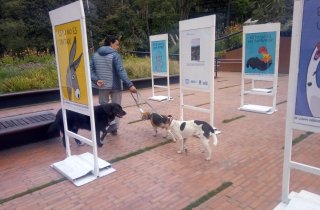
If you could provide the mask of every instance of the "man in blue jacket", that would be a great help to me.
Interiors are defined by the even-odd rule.
[[[135,93],[138,91],[133,84],[129,79],[126,71],[123,66],[122,60],[120,54],[118,53],[119,47],[119,41],[117,37],[113,35],[107,35],[104,42],[104,46],[101,47],[95,52],[90,61],[91,79],[93,83],[93,86],[99,89],[99,103],[102,104],[109,103],[109,98],[111,98],[111,102],[121,104],[121,100],[122,96],[121,92],[122,88],[122,84],[121,81],[123,81],[124,85],[128,87],[130,92]],[[115,122],[112,122],[108,130],[113,135],[117,135],[117,130],[119,127],[119,118],[116,118]]]

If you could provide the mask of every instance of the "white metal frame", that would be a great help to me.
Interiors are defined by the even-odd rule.
[[[168,44],[168,34],[160,34],[158,35],[154,35],[149,37],[150,41],[150,54],[151,68],[152,88],[152,97],[149,98],[149,99],[162,101],[165,100],[171,100],[172,98],[170,94],[170,78],[169,63]],[[165,43],[166,51],[165,49],[166,55],[166,70],[168,70],[164,73],[160,73],[154,72],[153,62],[153,58],[152,53],[153,55],[152,46],[152,42],[156,42],[154,41],[165,41]],[[154,78],[155,76],[160,77],[166,77],[167,79],[167,85],[155,85]],[[167,89],[167,96],[156,96],[155,93],[155,88],[160,88]]]
[[[250,111],[268,114],[273,114],[276,110],[276,97],[277,93],[278,71],[279,54],[280,36],[280,23],[269,23],[267,24],[251,25],[243,27],[243,37],[242,60],[242,70],[241,91],[241,95],[240,110]],[[246,41],[246,33],[261,33],[263,32],[276,32],[275,58],[272,59],[275,63],[274,74],[270,74],[266,75],[265,74],[257,75],[249,75],[245,73],[245,67],[246,63],[245,59]],[[244,105],[244,96],[247,94],[264,95],[273,97],[272,107],[269,107],[257,105]],[[254,88],[254,80],[267,81],[272,82],[272,89],[271,93],[268,89],[263,90],[261,89],[258,90]],[[249,79],[252,80],[252,90],[245,90],[245,79]],[[267,109],[269,111],[263,111]]]
[[[300,56],[301,33],[302,29],[303,8],[304,4],[304,0],[295,0],[294,5],[293,24],[291,46],[290,66],[288,90],[287,111],[286,126],[285,137],[284,160],[283,170],[282,193],[282,202],[288,205],[289,199],[289,195],[290,173],[291,169],[298,169],[298,170],[314,174],[320,176],[320,169],[312,166],[296,162],[291,160],[292,152],[292,137],[293,129],[299,130],[308,131],[319,133],[320,131],[320,127],[314,127],[316,126],[298,124],[294,122],[295,109],[296,103],[297,85],[299,68]]]
[[[63,118],[66,141],[66,155],[68,160],[73,157],[71,154],[69,139],[71,137],[78,139],[87,144],[91,146],[93,151],[93,169],[92,173],[96,179],[99,175],[99,166],[98,161],[101,162],[98,157],[96,138],[95,121],[94,114],[90,71],[86,29],[85,16],[82,0],[70,4],[51,11],[49,13],[52,26],[56,56],[56,60],[58,72],[59,83],[60,87],[61,105],[63,114]],[[56,41],[55,26],[69,23],[75,21],[80,21],[81,33],[82,40],[83,56],[85,71],[87,94],[88,100],[88,106],[64,99],[63,94],[61,80],[58,51],[58,47]],[[91,128],[91,140],[78,134],[73,133],[68,129],[67,122],[66,110],[72,110],[72,111],[86,115],[90,117]],[[52,166],[54,167],[54,163]]]
[[[181,21],[179,21],[179,32],[180,60],[179,58],[180,68],[180,119],[183,120],[184,118],[184,114],[183,112],[185,108],[193,110],[210,114],[210,124],[214,127],[214,72],[215,64],[214,66],[215,50],[215,33],[216,17],[217,16],[213,15],[197,18]],[[183,59],[184,59],[182,51],[182,46],[187,44],[183,39],[182,32],[191,32],[195,30],[206,29],[204,28],[208,28],[210,32],[207,36],[210,36],[210,43],[205,43],[205,45],[201,45],[201,47],[207,48],[209,52],[210,58],[204,62],[208,62],[209,69],[206,70],[209,72],[209,78],[205,78],[208,80],[208,86],[206,89],[200,88],[189,87],[184,84],[183,79],[185,75],[186,71],[183,65]],[[184,104],[183,94],[184,90],[188,90],[206,92],[209,94],[210,105],[210,109],[206,109],[197,107],[190,105]]]

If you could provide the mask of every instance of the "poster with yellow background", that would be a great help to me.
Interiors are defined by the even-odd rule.
[[[71,102],[86,105],[88,105],[87,80],[85,72],[85,65],[83,53],[82,35],[81,32],[80,19],[75,21],[55,26],[55,37],[59,63],[60,82],[62,90],[64,100],[67,100]]]

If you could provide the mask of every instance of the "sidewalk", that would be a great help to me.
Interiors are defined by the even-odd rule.
[[[177,143],[164,144],[131,157],[113,163],[112,166],[118,171],[77,188],[68,179],[0,204],[0,209],[115,209],[119,210],[136,209],[166,209],[175,210],[181,209],[220,186],[223,182],[232,182],[232,185],[208,200],[195,209],[212,209],[219,210],[254,209],[263,210],[272,209],[280,202],[281,196],[283,153],[287,101],[288,75],[281,75],[278,80],[277,112],[270,115],[239,111],[240,101],[241,73],[219,72],[219,76],[215,81],[215,103],[214,118],[215,126],[223,133],[218,136],[218,146],[213,148],[212,161],[205,161],[200,142],[197,138],[191,138],[187,141],[188,147],[188,154],[177,154]],[[11,149],[0,151],[0,200],[7,198],[62,178],[63,176],[49,166],[65,158],[65,151],[59,138],[45,141]],[[121,125],[118,136],[107,136],[103,147],[98,149],[99,157],[107,161],[126,155],[133,152],[165,142],[163,138],[165,131],[159,129],[158,136],[154,137],[154,132],[149,121],[133,122],[140,119],[140,114],[129,92],[124,92],[122,104],[127,114],[121,121]],[[293,146],[293,160],[320,167],[320,154],[319,134],[312,134],[299,143]],[[295,170],[291,172],[290,191],[298,192],[303,189],[320,195],[320,177]],[[161,114],[170,114],[179,119],[179,84],[171,85],[171,95],[175,100],[168,102],[147,101]],[[59,110],[60,102],[14,109],[0,110],[0,117],[50,109]],[[190,91],[184,95],[185,103],[208,108],[209,97],[206,93]],[[245,96],[245,102],[263,105],[271,105],[271,96]],[[204,120],[209,122],[209,115],[186,109],[184,118]],[[81,154],[85,152],[92,152],[89,146],[77,146],[72,139],[71,144],[72,154]],[[143,97],[147,98],[152,95],[151,88],[139,90]],[[306,132],[294,131],[294,138]],[[152,111],[145,104],[142,108],[146,111]],[[89,132],[81,130],[81,134],[89,136]],[[222,121],[239,118],[228,123]],[[264,87],[271,87],[270,83],[266,83]],[[167,92],[156,92],[161,96]],[[99,101],[95,98],[95,104]]]

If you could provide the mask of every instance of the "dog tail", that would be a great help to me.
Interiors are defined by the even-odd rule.
[[[213,144],[215,147],[218,143],[218,140],[216,134],[214,133],[212,134],[213,138]]]
[[[50,134],[55,134],[59,132],[60,132],[57,120],[56,119],[53,123],[52,122],[48,128],[47,132]]]

